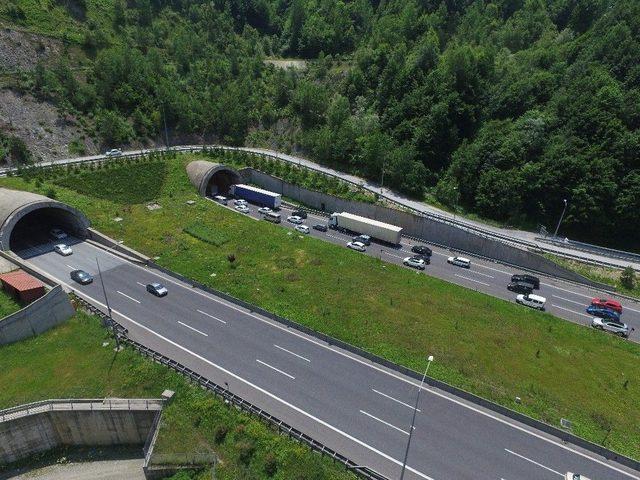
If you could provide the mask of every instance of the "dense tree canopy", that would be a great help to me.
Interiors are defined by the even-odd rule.
[[[36,68],[31,87],[41,97],[58,102],[63,108],[95,117],[96,130],[105,144],[122,144],[136,137],[162,138],[165,122],[173,140],[181,136],[215,137],[230,144],[255,143],[297,148],[318,160],[362,174],[420,198],[429,191],[443,204],[461,207],[496,220],[517,224],[554,226],[566,198],[569,203],[563,234],[627,245],[640,228],[640,4],[634,0],[276,0],[131,0],[114,2],[113,29],[89,28],[84,47],[94,59],[86,75],[76,75],[62,59],[56,68]],[[306,71],[283,71],[263,62],[266,57],[294,56],[311,60]]]

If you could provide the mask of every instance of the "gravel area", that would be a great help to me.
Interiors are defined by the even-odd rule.
[[[6,478],[13,480],[129,480],[144,480],[145,478],[142,468],[143,462],[142,458],[136,459],[125,459],[64,464],[56,464],[33,470]]]

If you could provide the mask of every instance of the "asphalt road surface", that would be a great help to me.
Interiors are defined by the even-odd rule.
[[[372,242],[365,253],[387,262],[402,265],[405,257],[416,255],[410,251],[413,245],[427,245],[433,252],[430,265],[425,268],[424,273],[462,286],[506,300],[514,302],[517,294],[506,289],[513,274],[518,273],[522,274],[527,272],[486,260],[471,257],[471,267],[467,269],[448,264],[446,258],[457,255],[445,249],[403,237],[402,244],[398,247]],[[547,298],[546,311],[563,319],[589,327],[593,316],[586,313],[586,308],[594,297],[611,298],[611,294],[587,287],[539,275],[541,282],[540,289],[533,292]],[[346,247],[347,242],[352,240],[354,236],[333,230],[321,232],[311,228],[315,224],[327,224],[329,218],[310,213],[303,224],[311,229],[309,235]],[[640,303],[622,299],[623,311],[621,320],[636,330],[631,332],[629,339],[636,342],[640,341]],[[287,221],[287,216],[291,215],[293,209],[283,205],[280,212],[283,220],[280,226],[293,229],[295,225]],[[257,219],[262,219],[257,206],[249,204],[250,216]],[[230,200],[227,209],[236,209]],[[404,267],[413,270],[419,272],[411,267]]]
[[[86,242],[74,242],[74,255],[63,257],[53,252],[51,243],[32,246],[18,253],[33,265],[100,307],[105,309],[105,299],[98,277],[91,285],[81,286],[70,281],[69,271],[80,268],[96,275],[98,258],[113,316],[128,329],[131,338],[179,362],[237,394],[360,464],[368,466],[392,479],[398,479],[408,435],[418,382],[273,321],[153,270],[134,264]],[[418,408],[406,479],[461,480],[561,480],[566,471],[579,472],[594,480],[640,480],[640,474],[558,439],[434,388],[424,387]],[[163,283],[170,289],[167,297],[157,298],[146,292],[145,285],[155,280]],[[470,272],[461,271],[472,279]]]

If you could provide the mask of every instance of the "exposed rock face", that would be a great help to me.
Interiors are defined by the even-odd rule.
[[[63,51],[63,45],[61,41],[47,37],[19,31],[3,27],[0,31],[0,70],[12,71],[21,70],[31,70],[40,62],[47,62],[60,56]]]

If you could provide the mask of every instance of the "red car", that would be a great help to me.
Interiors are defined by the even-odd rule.
[[[591,305],[612,310],[620,314],[622,313],[622,306],[619,302],[610,299],[594,298],[591,303]]]

